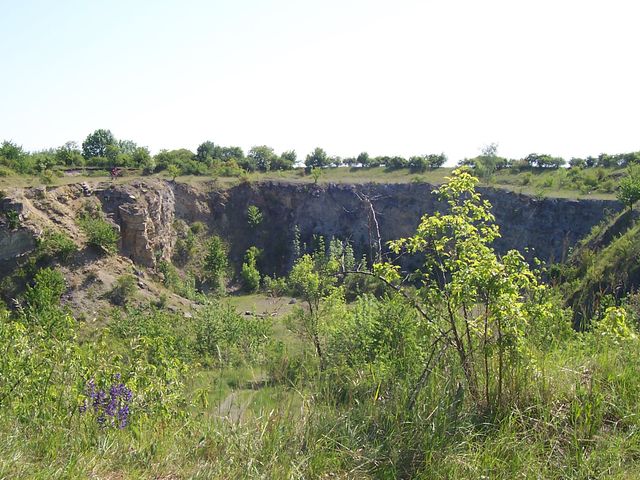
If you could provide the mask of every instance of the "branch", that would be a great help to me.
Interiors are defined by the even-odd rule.
[[[427,322],[435,326],[442,337],[446,337],[450,331],[445,331],[438,325],[436,321],[429,317],[417,300],[409,295],[404,289],[397,285],[395,285],[384,278],[371,272],[356,270],[350,270],[339,273],[344,274],[358,274],[373,277],[383,282],[387,286],[391,288],[403,296],[419,313]]]

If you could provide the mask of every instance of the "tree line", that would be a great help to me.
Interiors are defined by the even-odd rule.
[[[28,152],[14,142],[5,140],[0,147],[0,175],[6,176],[12,172],[23,174],[39,174],[54,167],[79,168],[90,167],[107,169],[118,168],[140,168],[146,175],[166,170],[185,175],[205,175],[213,173],[232,176],[247,172],[260,172],[289,170],[303,165],[307,169],[345,166],[366,168],[384,166],[389,169],[410,168],[415,171],[438,168],[446,162],[447,158],[444,154],[432,154],[412,157],[408,159],[398,156],[382,156],[372,157],[365,151],[354,157],[329,156],[324,149],[318,147],[303,159],[299,159],[295,150],[288,150],[279,154],[271,147],[265,145],[255,146],[245,153],[241,147],[220,145],[209,140],[200,144],[194,152],[185,148],[169,150],[164,149],[152,156],[150,150],[130,140],[117,139],[109,129],[98,129],[88,135],[82,144],[70,141],[59,147],[36,152]]]
[[[295,150],[288,150],[279,154],[271,147],[264,145],[252,147],[246,154],[241,147],[219,145],[211,141],[202,142],[194,152],[188,149],[163,150],[152,156],[148,147],[140,146],[131,140],[117,139],[109,129],[98,129],[88,135],[82,144],[70,141],[59,147],[35,152],[28,152],[14,142],[6,140],[0,145],[0,176],[6,176],[14,172],[21,174],[41,174],[50,170],[54,167],[77,168],[91,167],[100,169],[129,168],[141,169],[144,175],[167,171],[174,175],[199,175],[216,174],[226,176],[236,176],[246,172],[282,171],[304,166],[307,170],[346,166],[354,168],[366,168],[383,167],[388,170],[407,168],[414,172],[423,172],[441,167],[448,161],[445,153],[418,155],[407,158],[400,156],[370,156],[366,151],[351,157],[332,156],[318,146],[303,159],[299,159]],[[492,144],[483,148],[481,155],[459,161],[458,166],[468,165],[481,177],[488,177],[498,170],[555,169],[565,166],[573,168],[620,168],[640,163],[640,152],[616,154],[601,154],[596,157],[572,158],[567,162],[564,158],[545,154],[532,153],[521,159],[509,159],[497,155],[497,144]]]

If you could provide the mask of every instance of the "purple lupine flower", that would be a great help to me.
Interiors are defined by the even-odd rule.
[[[122,383],[120,373],[113,376],[114,380],[107,393],[104,389],[96,390],[95,381],[91,378],[87,383],[85,390],[86,397],[82,405],[79,407],[80,413],[85,413],[88,408],[88,400],[90,400],[97,423],[102,427],[109,425],[117,427],[122,429],[128,425],[130,409],[129,405],[133,398],[133,392]]]
[[[120,429],[125,428],[128,423],[129,406],[125,404],[122,408],[118,410],[118,414],[119,426]]]

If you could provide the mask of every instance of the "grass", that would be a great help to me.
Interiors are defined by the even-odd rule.
[[[292,297],[272,297],[259,292],[254,294],[238,294],[227,297],[228,302],[240,313],[250,312],[253,314],[265,315],[271,317],[281,317],[291,312],[293,306],[290,302]]]
[[[620,170],[589,169],[581,171],[576,180],[569,176],[567,168],[547,171],[537,170],[517,172],[513,170],[505,170],[497,172],[489,179],[480,181],[481,186],[503,189],[541,198],[547,197],[562,198],[586,198],[610,200],[615,198],[614,192]],[[388,170],[382,167],[368,168],[343,168],[326,168],[318,180],[319,184],[339,183],[356,184],[373,183],[388,184],[426,183],[438,185],[443,183],[454,168],[440,168],[419,173],[412,172],[408,169]],[[240,177],[178,176],[175,182],[196,186],[205,186],[212,189],[211,181],[220,188],[232,187],[243,181],[275,181],[292,183],[313,184],[314,179],[302,169],[261,173],[257,172]],[[116,184],[127,183],[135,179],[154,179],[171,180],[165,173],[146,176],[129,173],[112,181],[109,176],[85,176],[79,175],[54,177],[50,186],[58,186],[85,182],[93,184],[97,181],[112,182]],[[20,188],[43,186],[39,177],[14,175],[7,177],[0,177],[0,189],[13,187]]]
[[[451,372],[446,364],[432,376],[413,412],[405,411],[402,391],[385,384],[379,397],[366,392],[337,399],[333,382],[310,378],[295,384],[268,384],[261,364],[192,369],[186,391],[191,406],[178,418],[149,418],[123,430],[101,430],[85,418],[72,414],[63,422],[0,415],[0,478],[97,478],[120,479],[151,478],[365,478],[452,478],[533,479],[636,478],[640,470],[640,377],[640,342],[636,340],[607,341],[588,333],[574,334],[567,341],[537,353],[535,369],[527,374],[522,397],[498,415],[479,417],[467,401],[453,414],[447,385]],[[266,301],[257,294],[241,299],[242,307]],[[357,371],[346,382],[360,382],[366,373]],[[279,316],[273,322],[284,323]]]

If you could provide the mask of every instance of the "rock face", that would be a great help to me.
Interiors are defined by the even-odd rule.
[[[19,216],[21,223],[24,215],[24,208],[22,203],[13,201],[7,198],[0,200],[0,278],[6,274],[14,264],[16,260],[32,251],[36,246],[36,237],[33,231],[27,228],[21,227],[15,229],[11,229],[9,223],[6,219],[7,212],[14,212]]]
[[[311,244],[314,234],[351,240],[357,255],[372,254],[377,237],[375,225],[364,197],[369,199],[375,210],[382,242],[413,234],[422,216],[446,208],[433,194],[434,187],[426,184],[311,185],[265,182],[250,184],[246,183],[230,189],[211,193],[211,214],[208,224],[230,243],[232,260],[239,261],[248,247],[254,245],[264,250],[263,267],[265,272],[282,274],[291,263],[291,258],[294,227],[298,225],[303,243]],[[600,200],[538,199],[507,191],[494,189],[480,189],[480,193],[491,202],[502,236],[493,245],[501,254],[511,249],[519,249],[529,259],[536,257],[545,261],[560,261],[565,259],[569,249],[609,212],[618,211],[623,207],[617,202]],[[254,229],[248,224],[246,211],[249,205],[256,205],[263,213],[263,221]]]
[[[35,219],[50,221],[59,228],[73,228],[74,215],[86,196],[95,194],[108,216],[119,228],[121,235],[120,252],[140,265],[153,267],[159,259],[171,259],[175,242],[174,221],[179,218],[187,222],[202,221],[209,225],[210,232],[223,236],[229,245],[231,262],[240,264],[247,249],[254,245],[263,250],[260,267],[264,273],[282,275],[291,266],[295,226],[299,229],[302,244],[312,245],[314,234],[351,241],[357,256],[374,254],[379,229],[382,243],[414,233],[422,215],[445,209],[433,194],[434,187],[427,184],[314,185],[310,184],[269,182],[245,183],[229,188],[216,188],[215,184],[192,186],[156,180],[147,180],[118,185],[103,183],[86,192],[78,186],[53,189],[48,200],[41,201],[43,212],[33,208],[38,202],[26,200]],[[599,200],[537,199],[498,189],[480,189],[480,193],[491,202],[502,236],[493,245],[501,254],[510,249],[519,249],[529,259],[536,257],[544,261],[560,261],[565,259],[570,248],[608,214],[623,208],[618,202]],[[35,228],[12,231],[0,224],[0,265],[31,251],[35,246]],[[263,219],[259,225],[249,225],[246,209],[252,204],[260,209]],[[23,205],[19,203],[9,205],[6,198],[0,205],[21,212]],[[371,206],[376,213],[375,222],[371,214]],[[56,197],[60,202],[51,202]]]
[[[36,246],[36,240],[33,233],[27,229],[9,230],[5,228],[0,228],[0,264],[4,262],[11,261],[16,258],[24,255],[32,251]]]
[[[95,191],[105,211],[119,227],[121,238],[120,250],[123,255],[129,257],[137,264],[154,268],[158,259],[168,260],[171,256],[174,243],[173,224],[175,217],[175,198],[173,190],[165,182],[135,182],[129,185],[111,186]]]

